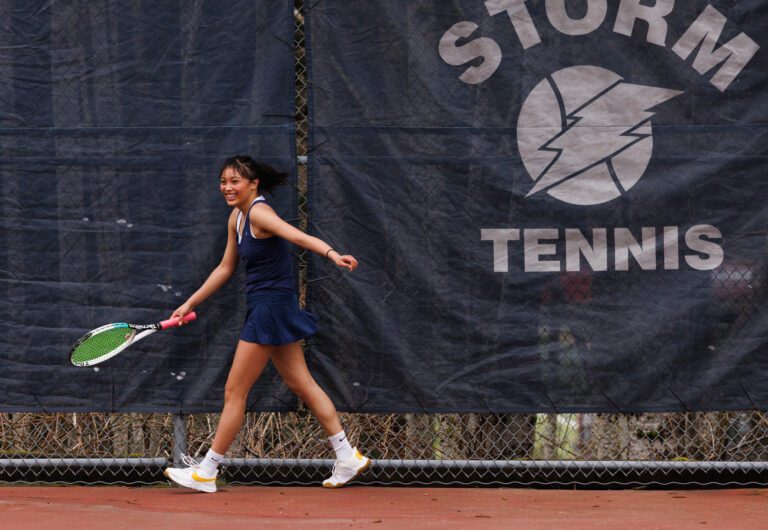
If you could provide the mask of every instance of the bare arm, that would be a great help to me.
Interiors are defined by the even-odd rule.
[[[332,260],[338,266],[354,271],[358,265],[357,259],[350,255],[342,255],[334,250],[329,244],[318,238],[307,234],[289,224],[283,220],[267,205],[257,205],[250,212],[250,221],[253,226],[287,240],[291,243]]]
[[[176,316],[181,317],[188,313],[212,295],[220,288],[231,278],[235,271],[237,266],[237,251],[236,214],[237,210],[233,210],[228,222],[228,233],[227,244],[221,261],[198,290],[188,298],[186,302],[180,306],[173,312],[172,317]]]

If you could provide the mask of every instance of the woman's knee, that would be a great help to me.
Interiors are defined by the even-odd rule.
[[[224,401],[226,405],[236,405],[240,403],[244,403],[247,399],[248,390],[244,389],[237,385],[228,384],[225,386],[224,397]]]
[[[310,377],[298,377],[294,378],[283,379],[289,390],[302,400],[306,402],[319,388],[314,380]]]

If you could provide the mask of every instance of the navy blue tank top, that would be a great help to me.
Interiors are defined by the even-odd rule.
[[[250,294],[264,292],[276,292],[293,293],[295,287],[293,275],[293,264],[288,241],[276,236],[258,239],[253,236],[250,229],[249,215],[245,216],[245,223],[241,237],[240,234],[240,224],[243,218],[242,212],[238,212],[236,223],[236,228],[238,236],[238,254],[246,269],[245,293]],[[265,201],[264,197],[260,196],[255,199],[249,208],[248,212],[258,202]]]

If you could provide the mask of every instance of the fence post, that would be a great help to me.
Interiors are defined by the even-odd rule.
[[[183,414],[173,414],[173,439],[174,443],[173,448],[173,461],[175,467],[182,467],[181,454],[188,453],[187,436],[187,431],[185,417]]]

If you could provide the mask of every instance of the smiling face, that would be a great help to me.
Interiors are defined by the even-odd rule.
[[[229,206],[242,208],[247,206],[257,196],[258,190],[258,179],[251,181],[241,175],[232,168],[230,166],[222,171],[220,178],[220,190]]]

